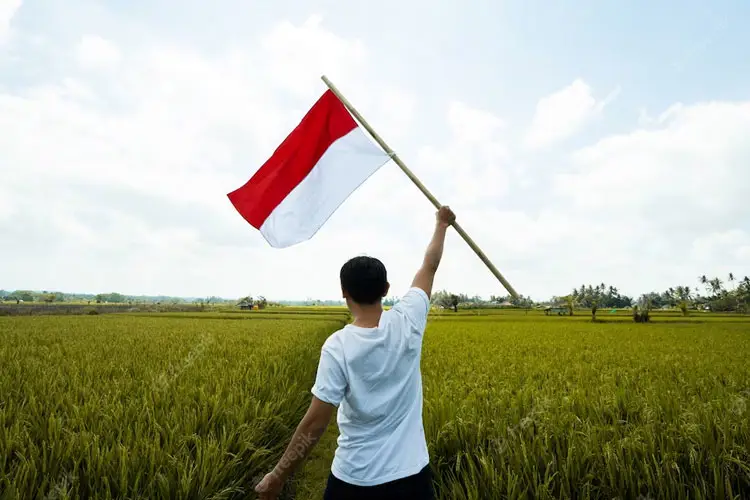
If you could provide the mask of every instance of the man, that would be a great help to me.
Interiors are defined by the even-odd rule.
[[[422,421],[422,386],[420,366],[422,344],[434,278],[442,256],[447,228],[456,220],[449,207],[442,207],[436,214],[436,226],[421,267],[415,275],[411,288],[391,310],[383,311],[382,300],[390,290],[385,267],[378,259],[358,256],[343,265],[340,275],[342,292],[354,321],[330,336],[323,345],[310,407],[298,427],[284,455],[276,466],[256,487],[261,499],[276,499],[285,481],[306,457],[325,431],[336,408],[340,437],[323,499],[412,499],[434,499],[428,453]]]

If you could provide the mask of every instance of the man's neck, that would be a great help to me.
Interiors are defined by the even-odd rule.
[[[373,305],[352,307],[353,325],[363,328],[376,328],[379,324],[380,318],[383,312],[382,304],[378,303]]]

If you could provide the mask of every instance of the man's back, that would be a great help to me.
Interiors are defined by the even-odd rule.
[[[428,464],[429,460],[422,422],[422,387],[420,365],[422,341],[430,302],[425,292],[418,288],[411,288],[399,303],[389,311],[384,311],[376,328],[365,328],[349,325],[330,336],[322,347],[320,368],[312,392],[317,398],[338,406],[338,423],[340,435],[332,469],[333,474],[341,480],[354,485],[365,486],[380,484],[416,474]]]
[[[262,500],[277,499],[285,482],[323,435],[337,407],[340,437],[324,495],[324,500],[387,498],[392,500],[434,500],[432,477],[422,421],[422,385],[420,369],[422,343],[434,278],[442,256],[447,229],[456,219],[449,207],[441,207],[436,214],[436,225],[421,266],[415,274],[410,290],[392,310],[383,311],[382,300],[390,290],[385,266],[376,258],[361,256],[352,258],[343,265],[340,272],[342,294],[354,321],[327,339],[322,349],[311,403],[280,460],[255,488]]]

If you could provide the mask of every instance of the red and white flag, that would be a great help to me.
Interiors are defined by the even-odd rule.
[[[299,124],[244,186],[228,194],[229,199],[240,214],[254,227],[258,229],[271,246],[282,248],[310,239],[349,196],[354,191],[389,159],[389,155],[371,141],[332,91],[327,90],[308,112]]]

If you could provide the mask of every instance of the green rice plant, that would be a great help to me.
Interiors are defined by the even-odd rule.
[[[249,321],[107,315],[74,317],[0,318],[0,498],[245,498],[257,479],[274,465],[310,401],[309,391],[322,341],[341,321],[302,321],[285,319]]]
[[[555,498],[748,498],[750,494],[750,344],[750,322],[741,316],[704,315],[687,318],[656,314],[652,324],[636,325],[625,315],[613,314],[594,324],[585,316],[561,317],[515,311],[467,316],[433,315],[429,322],[422,361],[425,403],[424,422],[440,499]],[[264,311],[0,318],[0,499],[41,498],[249,498],[254,482],[276,462],[307,406],[322,340],[349,319],[345,311],[329,309],[312,314],[304,307],[285,314]],[[298,479],[298,498],[320,498],[335,445],[334,425]]]
[[[667,323],[644,326],[627,323],[596,324],[552,318],[529,321],[493,321],[462,319],[432,321],[427,331],[423,359],[425,394],[425,427],[441,499],[516,498],[729,498],[750,496],[750,350],[750,326],[747,322]]]

